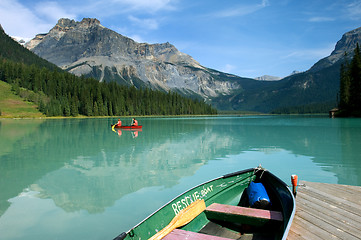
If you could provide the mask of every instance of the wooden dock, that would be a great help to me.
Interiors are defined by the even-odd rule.
[[[333,184],[329,184],[301,181],[300,184],[304,184],[304,187],[298,187],[298,191],[296,199],[296,213],[287,238],[288,240],[309,239],[319,240],[324,239],[343,239],[348,240],[357,239],[361,239],[361,187]]]

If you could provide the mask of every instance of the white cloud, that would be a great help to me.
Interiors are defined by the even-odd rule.
[[[42,2],[38,3],[35,7],[35,11],[38,15],[42,16],[46,19],[53,21],[57,21],[58,19],[63,18],[75,19],[76,17],[76,15],[72,13],[67,12],[67,10],[63,8],[56,2],[51,1],[49,2]]]
[[[113,0],[113,3],[122,6],[122,9],[128,11],[142,11],[151,12],[153,13],[162,10],[173,10],[175,9],[173,5],[174,2],[177,2],[177,0],[126,0]]]
[[[220,17],[229,17],[242,16],[250,14],[260,10],[270,5],[268,0],[262,0],[262,2],[258,4],[244,5],[243,5],[236,7],[232,7],[232,8],[221,11],[215,14],[215,16]]]
[[[286,55],[282,57],[284,59],[298,57],[296,58],[311,59],[320,59],[325,57],[331,54],[331,53],[334,49],[334,44],[330,44],[330,45],[324,48],[314,49],[301,49],[295,50]]]
[[[361,3],[360,1],[356,1],[352,3],[347,5],[346,8],[347,13],[348,17],[354,20],[359,20],[361,17]]]
[[[146,42],[141,36],[137,35],[132,35],[128,37],[139,43],[143,43]]]
[[[25,39],[33,38],[36,34],[41,33],[45,33],[49,31],[55,24],[60,17],[69,16],[75,16],[67,13],[59,6],[53,2],[44,2],[35,6],[35,9],[30,9],[26,7],[17,0],[0,0],[0,22],[4,28],[5,32],[11,36],[16,36]]]
[[[310,22],[330,22],[335,20],[334,18],[326,17],[313,17],[308,20]]]
[[[36,34],[49,31],[52,24],[43,21],[37,16],[32,11],[21,4],[16,0],[0,0],[0,22],[6,33],[12,36],[16,36],[24,38],[33,38]]]
[[[222,67],[220,71],[227,73],[231,73],[235,71],[234,70],[236,69],[236,66],[230,64],[226,64],[223,68]]]
[[[144,28],[150,30],[154,30],[158,29],[158,21],[155,19],[148,18],[144,19],[138,18],[133,16],[129,16],[128,18],[133,24],[137,25],[138,28]]]
[[[102,21],[109,18],[122,15],[129,20],[131,24],[136,25],[137,28],[148,30],[157,30],[161,20],[154,14],[163,11],[175,11],[179,0],[110,0],[106,1],[102,0],[82,0],[84,1],[72,0],[70,5],[57,0],[45,0],[36,1],[32,4],[23,4],[21,0],[0,0],[0,22],[6,33],[12,36],[17,36],[26,39],[35,37],[36,34],[48,32],[56,23],[61,18],[68,18],[78,20],[82,19],[75,19],[80,16],[89,17],[96,17]]]

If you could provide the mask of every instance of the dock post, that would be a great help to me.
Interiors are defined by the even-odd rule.
[[[294,174],[292,175],[291,176],[291,180],[293,188],[293,194],[295,198],[297,193],[297,192],[298,176]]]

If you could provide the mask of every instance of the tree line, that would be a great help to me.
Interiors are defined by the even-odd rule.
[[[340,74],[340,81],[339,104],[339,112],[336,114],[339,116],[348,116],[361,117],[361,53],[358,43],[354,51],[354,54],[350,61],[348,59],[347,54],[345,54],[345,62],[341,65]]]
[[[39,110],[48,116],[75,116],[79,115],[92,116],[112,116],[117,115],[121,116],[132,115],[177,115],[200,114],[216,114],[217,110],[200,100],[188,98],[174,92],[164,92],[147,88],[143,89],[137,89],[134,87],[122,86],[114,82],[100,82],[92,78],[78,77],[67,72],[36,66],[35,64],[29,65],[19,62],[15,62],[4,58],[0,58],[0,80],[4,81],[12,85],[12,89],[19,94],[20,89],[25,89],[30,90],[39,96],[33,100],[39,106]]]
[[[335,102],[330,102],[316,103],[304,105],[285,107],[278,108],[270,112],[273,114],[313,114],[326,113],[335,106]]]

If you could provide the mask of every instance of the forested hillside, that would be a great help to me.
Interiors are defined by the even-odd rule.
[[[340,82],[340,97],[339,106],[340,110],[337,115],[344,117],[346,116],[361,117],[361,54],[359,45],[358,44],[354,51],[354,54],[351,60],[352,61],[348,61],[347,57],[345,57],[345,62],[341,65]]]
[[[43,59],[29,51],[25,48],[20,45],[10,37],[6,34],[0,24],[0,58],[4,59],[8,59],[13,61],[16,62],[20,62],[29,65],[34,64],[39,67],[43,67],[54,70],[60,70],[56,65],[49,62],[44,59]]]
[[[63,71],[58,68],[54,65],[40,58],[14,41],[0,28],[0,80],[11,84],[14,91],[20,93],[22,89],[30,90],[40,96],[34,98],[39,107],[39,110],[49,116],[76,116],[79,114],[89,116],[137,115],[170,115],[193,114],[215,114],[216,110],[209,105],[201,101],[184,97],[176,93],[169,93],[147,89],[137,89],[133,87],[120,86],[114,82],[108,83],[101,83],[94,79],[90,78],[79,77]]]

